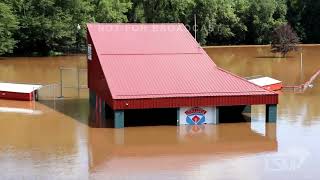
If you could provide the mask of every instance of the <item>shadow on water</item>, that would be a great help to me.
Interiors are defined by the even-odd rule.
[[[40,103],[47,106],[54,110],[72,118],[73,119],[78,121],[84,124],[88,124],[89,108],[89,104],[88,99],[59,99],[54,101],[52,100],[40,100],[39,103]]]

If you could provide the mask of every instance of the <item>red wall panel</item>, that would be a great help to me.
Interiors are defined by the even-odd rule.
[[[274,95],[261,95],[239,96],[232,96],[210,97],[204,97],[182,98],[168,98],[146,99],[141,99],[119,100],[114,100],[114,105],[113,107],[115,110],[120,109],[136,109],[159,108],[174,108],[188,106],[228,106],[247,105],[270,104],[278,104],[278,95],[276,94]]]
[[[22,93],[10,92],[0,91],[0,99],[16,100],[27,101],[32,101],[33,99],[33,93]]]

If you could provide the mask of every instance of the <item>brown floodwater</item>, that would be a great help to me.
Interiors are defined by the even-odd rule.
[[[53,100],[44,98],[35,103],[4,100],[0,100],[0,179],[125,179],[150,180],[176,179],[261,180],[278,179],[317,180],[320,176],[320,140],[320,77],[315,82],[313,87],[302,93],[296,93],[289,91],[281,92],[278,110],[278,122],[274,124],[264,124],[264,106],[253,106],[251,122],[230,123],[197,127],[182,126],[130,127],[123,129],[89,128],[89,110],[87,90],[63,89],[64,99],[58,98]],[[285,85],[298,85],[308,80],[320,67],[320,46],[304,46],[303,51],[303,65],[301,69],[300,52],[291,53],[288,58],[278,58],[269,53],[269,47],[230,47],[210,48],[206,50],[217,65],[243,77],[258,75],[270,76],[283,81]],[[48,84],[60,83],[60,67],[71,68],[86,68],[85,55],[61,57],[11,58],[0,58],[0,81]],[[64,72],[64,82],[74,85],[77,79],[72,72]],[[61,96],[59,86],[54,94]],[[51,91],[47,89],[46,95],[50,95]],[[87,77],[79,77],[84,81]]]

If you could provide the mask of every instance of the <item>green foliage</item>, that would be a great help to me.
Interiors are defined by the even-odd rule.
[[[253,43],[263,44],[270,43],[270,35],[274,28],[281,24],[286,23],[285,15],[287,10],[285,1],[283,0],[278,1],[274,0],[156,0],[133,0],[133,10],[128,14],[133,18],[129,18],[131,22],[149,22],[153,23],[176,22],[181,22],[188,26],[191,33],[195,35],[194,28],[194,14],[197,18],[197,40],[202,44],[230,44]],[[140,17],[144,14],[144,18]]]
[[[12,12],[10,8],[10,7],[5,4],[0,2],[0,55],[4,54],[5,53],[10,53],[14,47],[16,42],[13,38],[12,36],[14,32],[18,27],[17,25],[18,25],[16,18],[16,17]]]
[[[186,18],[189,14],[191,10],[191,8],[193,4],[193,0],[141,0],[140,3],[142,3],[146,22],[153,23],[158,23],[179,22],[185,22]]]
[[[286,23],[285,17],[287,9],[284,1],[282,0],[252,0],[249,7],[247,15],[246,22],[248,29],[247,37],[249,43],[260,44],[267,44],[271,42],[271,34],[274,28],[282,24]]]
[[[303,25],[302,16],[305,8],[304,2],[301,0],[287,0],[287,4],[288,10],[286,17],[288,21],[293,27],[293,28],[297,33],[299,37],[303,40],[306,39],[305,31]]]
[[[129,22],[138,23],[144,23],[145,21],[145,16],[144,12],[143,1],[141,0],[132,0],[132,7],[128,12],[128,17]]]
[[[243,36],[246,31],[247,31],[247,27],[238,15],[237,13],[242,11],[242,8],[237,11],[238,9],[238,5],[240,5],[240,3],[244,3],[244,1],[222,0],[214,0],[215,6],[214,12],[215,12],[214,22],[211,26],[209,35],[207,38],[208,43],[211,44],[226,44],[231,43],[233,44],[240,43],[242,38],[238,38],[242,36]]]
[[[201,44],[206,44],[206,39],[208,36],[212,31],[213,27],[216,23],[216,19],[217,13],[216,15],[217,4],[212,0],[195,0],[195,5],[193,9],[192,13],[189,18],[192,19],[194,15],[196,15],[197,23],[197,28],[196,26],[197,34],[197,41]],[[194,21],[192,21],[191,27],[193,27],[194,23]],[[194,31],[195,28],[190,29]]]
[[[320,25],[318,22],[318,20],[320,16],[320,1],[310,0],[287,0],[287,4],[288,10],[287,17],[288,21],[293,27],[301,39],[303,43],[320,43]]]
[[[86,23],[90,22],[123,23],[129,22],[140,23],[184,23],[193,35],[194,33],[194,15],[197,19],[197,39],[199,43],[208,45],[215,44],[267,44],[271,42],[272,33],[275,28],[283,24],[289,23],[305,43],[320,43],[320,23],[316,23],[320,13],[320,1],[308,0],[0,0],[0,54],[11,52],[13,48],[15,53],[48,55],[49,54],[57,54],[57,52],[71,52],[74,48],[78,50],[85,46],[86,36]]]
[[[305,37],[304,41],[310,43],[319,43],[320,41],[320,23],[317,21],[319,21],[320,13],[320,1],[316,0],[301,0],[303,3],[303,9],[301,13],[302,15],[301,22],[300,22],[302,25],[305,33]]]
[[[67,0],[69,1],[58,0],[8,0],[8,3],[11,3],[14,8],[15,13],[17,14],[20,25],[20,30],[14,35],[18,40],[18,47],[15,52],[30,54],[36,52],[39,54],[46,55],[51,51],[64,51],[73,47],[77,43],[77,37],[84,36],[85,32],[77,29],[78,24],[84,28],[85,22],[88,21],[92,8],[88,2],[81,0]],[[80,37],[78,40],[84,42]]]
[[[96,0],[94,1],[95,7],[94,16],[96,21],[99,22],[107,22],[109,23],[114,22],[119,23],[123,22],[127,22],[128,20],[126,13],[127,13],[130,8],[131,10],[132,4],[130,0]]]
[[[94,10],[94,6],[91,4],[89,0],[71,0],[67,1],[61,1],[67,4],[66,5],[64,9],[67,9],[64,11],[69,11],[69,13],[72,18],[72,35],[76,37],[76,45],[78,46],[85,45],[86,41],[86,25],[88,22],[92,22],[94,18],[92,14],[93,14]],[[78,29],[78,25],[80,25],[80,29]]]

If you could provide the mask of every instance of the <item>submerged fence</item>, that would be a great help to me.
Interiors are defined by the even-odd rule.
[[[37,91],[37,99],[40,100],[55,100],[59,98],[60,96],[59,89],[60,91],[60,85],[58,84],[49,84],[47,85],[43,85],[42,88]]]
[[[87,96],[88,89],[87,86],[87,69],[81,68],[74,68],[60,67],[60,91],[59,93],[61,98],[63,97],[67,98],[82,97]]]
[[[284,86],[284,89],[290,89],[294,91],[295,92],[297,92],[302,93],[308,89],[308,88],[313,87],[313,83],[320,75],[320,69],[314,74],[313,75],[309,80],[304,83],[300,85],[288,86]]]

